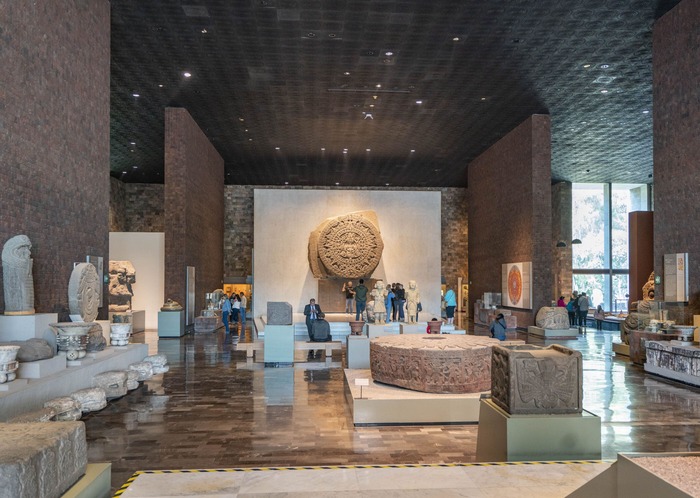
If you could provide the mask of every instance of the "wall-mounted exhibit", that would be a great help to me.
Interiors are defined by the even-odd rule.
[[[502,265],[502,293],[504,306],[527,309],[532,309],[532,262],[520,262],[518,263],[508,263]]]

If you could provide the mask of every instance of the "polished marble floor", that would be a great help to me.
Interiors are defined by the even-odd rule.
[[[112,462],[112,485],[116,490],[136,471],[151,469],[200,469],[287,466],[466,463],[475,461],[477,425],[443,425],[354,427],[344,397],[341,355],[328,362],[319,359],[304,363],[304,351],[294,368],[266,368],[260,363],[246,362],[245,353],[232,351],[235,340],[218,333],[189,335],[179,339],[158,339],[155,330],[136,335],[134,339],[148,343],[151,353],[162,352],[169,357],[170,371],[149,381],[101,411],[85,417],[90,462]],[[617,333],[591,331],[574,340],[554,341],[582,351],[584,358],[584,408],[601,417],[603,459],[614,459],[619,452],[700,451],[700,389],[645,374],[642,369],[614,356],[610,347]],[[543,344],[542,340],[530,340],[534,344]]]

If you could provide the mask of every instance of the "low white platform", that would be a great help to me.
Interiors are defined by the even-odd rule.
[[[14,380],[9,382],[1,383],[0,386],[0,392],[11,392],[19,390],[24,388],[28,381],[27,379],[17,378]]]
[[[18,377],[29,379],[37,379],[55,374],[67,368],[66,355],[57,355],[52,358],[30,362],[20,362],[18,373]]]
[[[353,416],[354,425],[393,424],[419,424],[472,423],[479,421],[479,399],[482,393],[464,394],[442,394],[424,393],[374,382],[369,369],[345,369],[345,395]],[[369,379],[369,386],[362,387],[362,398],[360,398],[360,387],[355,385],[355,379]]]
[[[427,326],[427,322],[416,322],[418,323],[411,324],[401,323],[400,326],[401,334],[426,334]]]
[[[626,357],[630,357],[630,346],[627,344],[623,343],[619,343],[613,342],[612,345],[612,349],[615,354],[618,355]]]
[[[567,330],[559,330],[545,329],[535,326],[528,326],[528,334],[547,339],[577,338],[579,334],[578,328],[570,328]]]
[[[56,335],[48,324],[58,322],[58,315],[55,313],[37,313],[32,315],[0,315],[0,342],[19,341],[25,341],[34,338],[45,339],[56,350]]]
[[[399,335],[400,331],[399,322],[393,322],[386,324],[376,324],[368,323],[366,327],[368,334],[369,339],[390,335]]]
[[[370,364],[369,358],[370,356],[370,339],[363,335],[352,335],[347,337],[347,365],[348,369],[370,369]]]
[[[293,325],[266,325],[266,334],[264,338],[264,354],[265,362],[284,363],[294,363],[295,339],[295,330]]]
[[[6,393],[0,392],[0,421],[4,421],[26,412],[42,408],[45,401],[56,397],[69,395],[78,390],[92,386],[93,377],[99,373],[112,370],[126,370],[129,364],[141,361],[148,355],[148,344],[130,344],[124,349],[103,352],[95,358],[88,364],[66,368],[56,374],[36,379],[29,379],[26,385],[21,389]]]
[[[92,464],[88,463],[85,474],[70,488],[63,494],[61,498],[106,498],[110,496],[111,480],[111,463],[98,463]]]
[[[175,337],[181,337],[185,335],[185,310],[179,311],[162,311],[158,312],[158,338]]]

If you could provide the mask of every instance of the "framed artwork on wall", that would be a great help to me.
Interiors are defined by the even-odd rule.
[[[502,263],[502,306],[511,307],[526,309],[532,309],[532,262]]]

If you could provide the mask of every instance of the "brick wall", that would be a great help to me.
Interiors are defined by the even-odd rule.
[[[698,83],[700,76],[700,0],[684,0],[655,23],[653,34],[653,82],[654,94],[653,119],[654,141],[654,265],[656,275],[663,275],[663,254],[688,252],[689,291],[691,295],[692,314],[700,314],[700,217],[700,205],[698,201],[698,188],[700,184],[700,167],[697,162],[700,155],[700,101],[698,97]],[[655,286],[657,299],[664,295],[663,284]]]
[[[126,213],[126,184],[113,177],[110,176],[110,192],[109,215],[109,228],[110,232],[124,232],[128,231],[128,223]]]
[[[558,182],[552,185],[552,237],[551,241],[553,253],[553,292],[552,299],[557,299],[562,295],[568,300],[573,290],[572,273],[572,184],[568,182]],[[555,245],[560,241],[566,242],[566,247],[560,248]]]
[[[534,323],[534,316],[539,308],[550,304],[553,284],[552,267],[551,171],[550,118],[544,115],[533,115],[487,150],[470,164],[468,169],[469,240],[470,304],[481,297],[484,292],[501,292],[501,265],[510,262],[531,261],[533,265],[533,310],[513,311],[518,317],[518,326],[523,327]]]
[[[186,110],[179,108],[165,108],[165,175],[164,200],[165,212],[164,221],[165,243],[165,295],[185,305],[186,287],[186,266],[196,267],[196,293],[195,315],[204,307],[204,293],[221,287],[223,282],[224,170],[224,161]]]
[[[1,33],[0,65],[3,69],[0,99],[2,109],[0,119],[0,245],[16,234],[27,234],[33,244],[35,306],[36,312],[59,312],[61,321],[68,319],[67,287],[74,262],[85,261],[87,254],[108,258],[109,186],[110,7],[107,1],[66,0],[59,2],[14,0],[0,2]],[[4,298],[0,295],[0,309],[4,309]],[[100,316],[106,318],[106,307]]]

